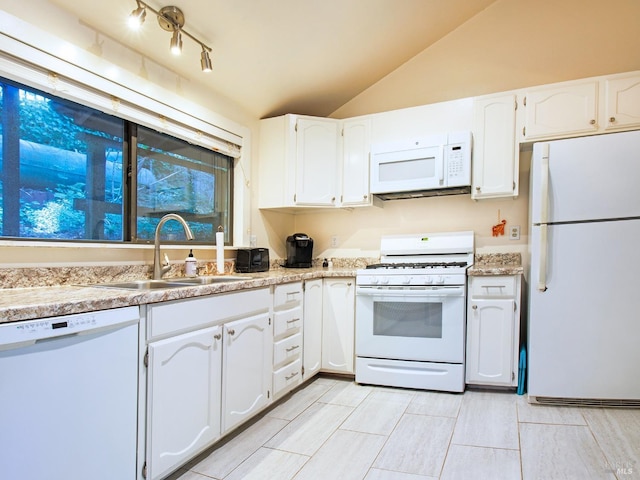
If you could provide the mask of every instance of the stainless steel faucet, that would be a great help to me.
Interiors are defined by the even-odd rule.
[[[177,214],[170,213],[163,216],[158,223],[155,230],[154,249],[154,256],[153,279],[156,280],[160,280],[163,274],[167,272],[170,268],[168,262],[161,266],[160,255],[160,232],[163,225],[169,220],[176,220],[183,226],[187,240],[193,240],[194,236],[186,221],[181,216]]]

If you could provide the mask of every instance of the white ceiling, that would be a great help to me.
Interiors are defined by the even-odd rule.
[[[169,54],[170,33],[161,29],[150,11],[142,30],[131,32],[126,25],[127,16],[136,6],[135,0],[50,0],[77,17],[81,22],[127,46],[191,82],[203,83],[206,87],[232,100],[257,117],[262,118],[287,113],[327,116],[357,95],[484,9],[496,0],[172,0],[166,3],[150,0],[145,1],[158,10],[165,5],[176,5],[185,15],[185,30],[212,47],[213,72],[206,74],[200,71],[200,47],[185,36],[183,55],[177,58]]]

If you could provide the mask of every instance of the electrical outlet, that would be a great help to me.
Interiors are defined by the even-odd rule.
[[[331,247],[336,248],[334,247],[338,247],[339,241],[338,236],[334,235],[331,238]]]
[[[511,226],[509,229],[509,239],[512,240],[519,240],[520,238],[520,227],[521,226],[517,225],[515,226]]]

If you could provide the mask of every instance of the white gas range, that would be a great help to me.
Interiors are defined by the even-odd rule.
[[[360,383],[460,392],[464,390],[464,357],[466,310],[466,270],[474,263],[474,232],[452,232],[386,236],[381,238],[381,262],[358,271],[356,277],[356,381]]]

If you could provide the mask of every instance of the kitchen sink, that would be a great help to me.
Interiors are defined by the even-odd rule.
[[[166,280],[175,283],[185,284],[192,285],[207,285],[221,283],[233,282],[250,280],[253,278],[249,276],[220,275],[222,276],[207,276],[191,277],[177,278]]]
[[[191,286],[204,285],[250,280],[253,277],[227,275],[223,276],[184,277],[160,280],[141,280],[122,282],[111,282],[92,285],[95,287],[104,288],[126,289],[131,290],[149,290],[175,288],[182,288]]]
[[[179,288],[193,285],[180,282],[161,280],[136,280],[138,281],[116,282],[112,282],[92,285],[95,287],[104,288],[126,289],[131,290],[153,290],[158,289]]]

